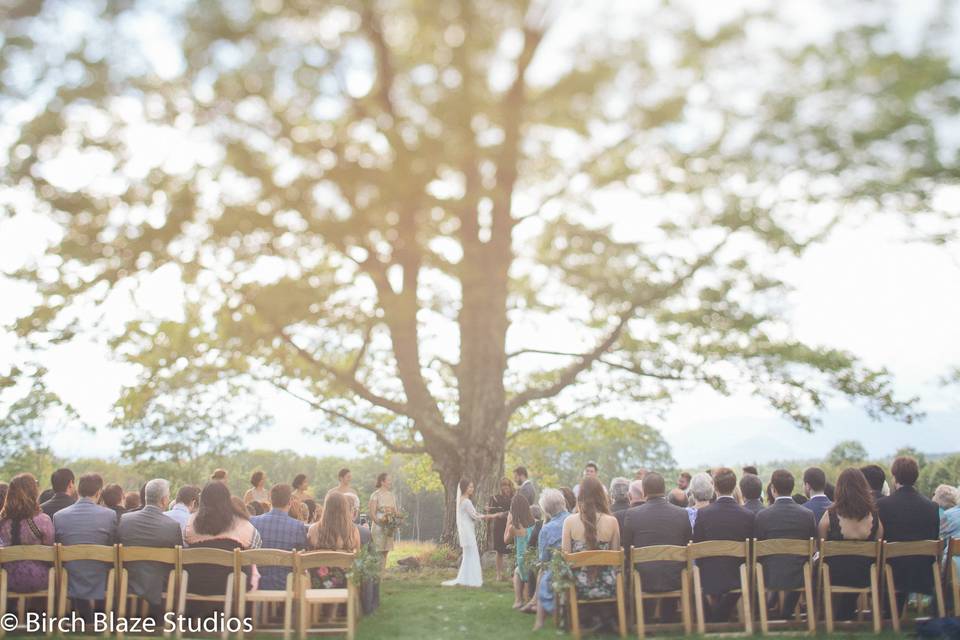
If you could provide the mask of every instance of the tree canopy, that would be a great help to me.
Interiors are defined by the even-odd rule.
[[[632,405],[652,413],[682,392],[698,386],[755,394],[801,429],[813,429],[831,396],[860,402],[870,414],[910,421],[918,414],[913,399],[895,397],[888,373],[839,348],[802,343],[788,329],[787,286],[774,272],[842,223],[889,212],[915,219],[944,210],[943,188],[957,183],[959,164],[937,125],[957,108],[957,73],[944,46],[951,15],[935,15],[918,47],[901,48],[887,11],[866,3],[816,5],[833,19],[815,39],[801,37],[796,17],[769,7],[707,22],[695,2],[650,6],[634,3],[565,11],[560,4],[518,0],[394,0],[127,2],[21,2],[4,15],[0,85],[4,119],[2,187],[9,193],[0,215],[42,216],[49,231],[46,253],[13,275],[37,292],[37,304],[15,325],[27,361],[53,342],[101,330],[117,357],[135,366],[136,379],[117,404],[117,423],[141,449],[154,442],[162,455],[213,423],[231,425],[238,399],[270,384],[316,408],[319,431],[364,431],[391,453],[429,455],[452,501],[456,480],[467,475],[488,486],[503,463],[505,441],[515,429],[551,429],[572,413]],[[175,282],[176,303],[160,314],[139,306],[113,331],[99,310],[160,277]],[[266,424],[253,409],[244,413],[251,429]]]

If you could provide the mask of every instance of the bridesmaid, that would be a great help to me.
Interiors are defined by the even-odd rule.
[[[369,501],[367,512],[370,516],[372,524],[372,539],[375,550],[381,554],[381,569],[385,569],[387,556],[394,546],[394,537],[393,532],[388,532],[383,525],[385,513],[397,512],[396,498],[392,492],[392,479],[388,473],[384,472],[377,475],[376,488]]]

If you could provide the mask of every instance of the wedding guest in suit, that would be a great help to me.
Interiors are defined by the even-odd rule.
[[[759,477],[753,474],[745,474],[741,479],[739,485],[740,491],[744,500],[743,506],[752,512],[756,514],[764,508],[761,496],[763,489],[762,483]]]
[[[686,509],[689,504],[689,499],[685,492],[678,488],[674,488],[667,494],[667,501],[671,504]]]
[[[113,510],[117,515],[118,521],[125,511],[123,504],[124,500],[124,492],[122,487],[118,484],[113,483],[105,486],[101,494],[101,505]]]
[[[41,508],[44,513],[53,518],[54,514],[60,510],[70,506],[76,502],[75,476],[72,470],[65,468],[55,470],[51,476],[51,483],[54,493],[53,497],[41,503]]]
[[[646,501],[641,505],[628,509],[625,516],[621,541],[626,557],[630,557],[631,549],[659,545],[686,546],[693,536],[688,515],[686,509],[668,503],[665,498],[665,482],[663,476],[655,472],[650,472],[643,479],[643,490]],[[680,580],[683,563],[665,561],[638,564],[643,592],[658,592],[671,591],[680,589]],[[666,617],[671,617],[672,613],[667,612]]]
[[[836,487],[836,501],[828,508],[818,524],[818,538],[828,540],[861,540],[872,541],[884,538],[885,533],[868,485],[860,469],[849,468],[840,473]],[[829,566],[833,585],[863,588],[869,586],[869,566],[873,559],[863,557],[838,556],[825,559]],[[857,594],[836,594],[834,612],[837,620],[850,620],[856,610]]]
[[[251,488],[246,491],[243,498],[244,504],[249,504],[252,502],[269,502],[271,493],[265,487],[267,478],[265,473],[260,470],[256,470],[251,476],[250,480]]]
[[[303,522],[289,516],[288,510],[292,494],[292,486],[285,484],[273,485],[270,494],[272,509],[262,515],[251,518],[251,523],[259,533],[263,548],[284,550],[307,549],[306,528]],[[281,567],[263,567],[260,571],[260,586],[264,589],[284,589],[286,578],[291,570]]]
[[[24,545],[44,545],[49,546],[54,543],[54,526],[51,518],[40,510],[38,503],[38,485],[34,476],[28,473],[21,473],[11,479],[0,512],[0,547],[6,547]],[[47,587],[49,566],[45,563],[37,561],[19,561],[4,564],[3,568],[7,574],[7,590],[12,593],[28,593],[42,590]]]
[[[889,496],[880,500],[877,506],[886,541],[895,542],[939,539],[940,521],[938,505],[919,493],[914,487],[919,475],[919,465],[913,457],[902,456],[895,459],[891,467],[895,491]],[[929,568],[929,559],[921,557],[903,557],[890,559],[897,591],[898,606],[902,606],[907,593],[933,594],[933,578]]]
[[[112,545],[116,542],[117,520],[114,510],[96,504],[104,484],[100,474],[90,473],[80,476],[77,486],[79,498],[74,504],[56,512],[53,518],[56,541],[66,546],[81,544]],[[90,560],[78,560],[65,563],[68,576],[68,596],[72,599],[74,610],[87,621],[91,620],[92,610],[89,601],[94,601],[94,608],[102,611],[108,572],[111,567],[104,563]]]
[[[144,503],[141,494],[136,492],[130,491],[132,492],[127,492],[124,498],[124,512],[140,510]]]
[[[117,534],[119,543],[128,546],[172,548],[183,544],[182,530],[177,522],[164,515],[170,501],[170,486],[168,481],[163,479],[153,479],[145,484],[145,504],[141,510],[123,514],[120,520]],[[145,599],[149,604],[150,616],[158,620],[163,616],[162,595],[169,573],[173,567],[163,563],[143,561],[124,563],[128,572],[129,588],[133,593]]]
[[[744,541],[753,535],[755,514],[738,504],[733,495],[737,485],[736,474],[730,468],[721,468],[714,471],[713,481],[718,496],[716,502],[699,510],[693,530],[693,542],[717,540]],[[703,592],[708,598],[711,621],[727,621],[739,595],[729,593],[732,589],[741,588],[739,566],[743,561],[736,558],[704,558],[697,561],[701,574],[701,584]]]
[[[883,497],[883,489],[886,479],[885,472],[881,466],[874,464],[870,464],[859,468],[864,475],[867,481],[876,504]]]
[[[191,515],[197,511],[199,504],[200,488],[193,485],[187,485],[180,488],[177,494],[176,501],[170,510],[164,512],[164,515],[176,521],[180,526],[181,530],[184,530]]]
[[[630,484],[628,488],[629,505],[628,509],[618,511],[613,513],[618,522],[622,536],[625,517],[630,508],[642,505],[644,503],[643,484],[643,480],[633,480]]]
[[[824,512],[833,502],[825,495],[824,491],[826,484],[826,476],[822,469],[816,467],[812,467],[805,470],[803,475],[804,489],[805,494],[808,499],[803,504],[804,507],[812,511],[817,522],[821,522],[820,521]]]
[[[518,466],[513,471],[514,477],[514,481],[517,486],[517,493],[524,496],[527,500],[529,504],[535,504],[537,501],[537,491],[533,482],[529,477],[527,469],[523,466]]]
[[[778,469],[772,474],[770,486],[774,501],[772,505],[756,513],[754,536],[757,540],[778,539],[795,539],[806,540],[817,537],[816,524],[811,511],[795,503],[791,497],[795,483],[793,475],[788,470]],[[795,589],[803,587],[803,558],[794,556],[769,556],[760,560],[763,567],[766,588],[774,591]],[[785,597],[783,610],[779,612],[781,617],[790,618],[799,599],[799,593],[789,592]],[[770,599],[779,603],[779,599]]]

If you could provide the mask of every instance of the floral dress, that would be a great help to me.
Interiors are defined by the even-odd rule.
[[[516,572],[521,581],[527,582],[529,578],[528,574],[524,569],[524,557],[531,539],[532,527],[525,527],[523,535],[514,535],[514,541],[516,557]]]
[[[47,589],[49,564],[38,561],[17,561],[8,563],[3,567],[8,575],[8,590],[13,593],[28,593]],[[44,545],[51,546],[54,542],[54,528],[51,518],[43,512],[32,518],[32,521],[23,520],[19,521],[19,545]],[[13,523],[10,519],[0,522],[0,547],[13,545]]]
[[[616,569],[612,567],[586,567],[572,570],[578,599],[589,600],[608,599],[616,597]],[[573,539],[571,549],[574,553],[588,550],[585,542]],[[610,542],[598,542],[596,550],[610,550]]]

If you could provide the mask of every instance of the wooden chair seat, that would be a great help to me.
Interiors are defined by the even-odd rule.
[[[230,550],[208,547],[180,548],[178,561],[179,573],[178,579],[179,585],[177,611],[178,615],[185,615],[187,602],[222,603],[225,621],[232,617],[235,586],[239,569],[239,563],[236,550]],[[190,591],[190,572],[189,567],[197,565],[212,565],[231,569],[225,579],[224,594],[206,594],[194,593]],[[227,640],[229,636],[228,625],[225,624],[221,635],[223,640]],[[181,638],[181,633],[178,627],[177,638]]]
[[[943,544],[941,540],[926,540],[924,541],[894,542],[883,542],[883,553],[884,575],[891,615],[892,628],[896,632],[900,632],[902,622],[906,614],[905,608],[901,611],[897,605],[893,569],[888,561],[895,558],[908,557],[925,557],[929,558],[933,578],[934,592],[938,613],[941,617],[946,616],[940,561],[943,551]]]
[[[357,590],[351,579],[347,575],[347,587],[339,589],[315,589],[310,587],[309,570],[324,567],[348,570],[352,567],[355,557],[353,553],[326,551],[307,552],[295,555],[295,573],[299,584],[296,588],[299,607],[298,636],[302,640],[310,633],[346,633],[347,640],[353,640],[355,634],[357,611]],[[326,605],[341,605],[346,605],[346,618],[343,627],[332,626],[320,627],[311,627],[308,623],[312,607]]]
[[[579,606],[580,602],[589,604],[616,603],[618,616],[618,627],[620,637],[626,637],[626,625],[625,600],[622,571],[624,559],[624,551],[597,550],[563,554],[564,558],[573,570],[589,567],[612,567],[616,572],[616,597],[600,599],[579,599],[574,585],[570,587],[568,593],[568,600],[571,617],[571,631],[574,637],[579,639],[581,634],[579,619]]]
[[[25,628],[26,621],[25,617],[27,600],[42,598],[46,600],[45,612],[49,619],[55,615],[56,602],[57,556],[55,547],[46,545],[17,545],[0,548],[0,617],[7,613],[8,599],[16,600],[17,606],[17,619],[19,624],[18,628]],[[19,561],[33,561],[49,563],[46,589],[29,592],[9,592],[9,577],[4,565]],[[6,630],[0,627],[0,638],[6,634]],[[51,631],[47,631],[45,635],[50,636]]]
[[[630,565],[633,578],[634,601],[637,636],[640,640],[645,636],[647,630],[660,630],[675,626],[662,623],[650,625],[646,622],[643,602],[647,600],[660,601],[666,599],[679,598],[682,625],[685,635],[692,633],[692,625],[690,612],[689,573],[686,567],[682,568],[680,578],[681,586],[679,590],[660,592],[644,592],[642,584],[642,578],[636,565],[652,562],[671,562],[688,563],[688,552],[686,546],[663,545],[656,545],[647,547],[635,548],[631,549]]]
[[[271,629],[261,628],[260,606],[265,603],[283,603],[283,622],[280,630],[285,640],[289,638],[292,631],[293,609],[295,597],[296,556],[295,552],[275,549],[257,549],[238,552],[239,568],[255,565],[262,568],[287,568],[290,572],[285,576],[285,589],[266,589],[246,590],[242,584],[238,584],[238,609],[241,616],[246,615],[246,606],[248,602],[253,605],[252,620],[255,632],[262,633]],[[242,627],[238,637],[242,640],[246,632]]]
[[[707,625],[705,619],[701,581],[700,567],[696,564],[696,560],[705,558],[728,557],[744,560],[739,568],[740,589],[731,589],[728,593],[740,594],[740,608],[739,613],[746,633],[751,636],[753,632],[753,625],[750,601],[749,575],[747,567],[750,560],[750,549],[749,540],[739,541],[722,541],[718,540],[688,544],[688,556],[689,570],[693,576],[694,602],[697,620],[697,630],[700,635],[705,634]],[[727,627],[722,622],[718,627]]]
[[[823,599],[824,615],[827,632],[833,634],[835,626],[832,598],[833,594],[861,594],[870,598],[872,624],[874,633],[880,633],[882,624],[882,613],[880,609],[878,568],[880,563],[881,549],[881,541],[831,541],[820,539],[819,584]],[[873,562],[869,566],[869,585],[863,588],[844,586],[832,586],[829,564],[825,560],[831,557],[841,557],[843,556],[870,558]]]
[[[143,562],[156,562],[169,565],[170,569],[165,586],[160,595],[163,603],[163,614],[175,612],[176,602],[176,584],[180,547],[171,548],[155,547],[127,546],[122,545],[117,545],[119,576],[118,609],[118,618],[127,618],[129,606],[133,604],[132,614],[136,615],[136,605],[139,600],[145,607],[146,601],[135,594],[129,592],[129,574],[126,565],[130,563]],[[162,637],[169,637],[170,633],[167,629],[166,625],[162,625]],[[118,638],[122,638],[124,634],[119,629],[117,633]]]
[[[763,634],[769,634],[769,623],[766,602],[766,590],[763,564],[759,560],[773,556],[793,556],[805,558],[802,568],[803,578],[803,585],[798,588],[778,590],[784,592],[800,592],[807,611],[807,629],[810,634],[816,634],[816,618],[814,602],[812,573],[814,552],[815,547],[813,537],[806,540],[784,539],[753,540],[753,554],[758,608],[761,627]]]
[[[60,567],[59,585],[60,589],[59,599],[58,617],[66,617],[69,588],[69,572],[65,563],[82,560],[96,561],[111,566],[108,570],[104,598],[104,610],[111,613],[114,609],[114,599],[116,583],[117,552],[116,545],[100,545],[88,544],[66,545],[59,544],[55,545]],[[108,635],[109,631],[105,630],[103,635]]]
[[[304,597],[312,603],[324,604],[333,603],[345,603],[349,596],[348,589],[311,589],[303,590]]]

